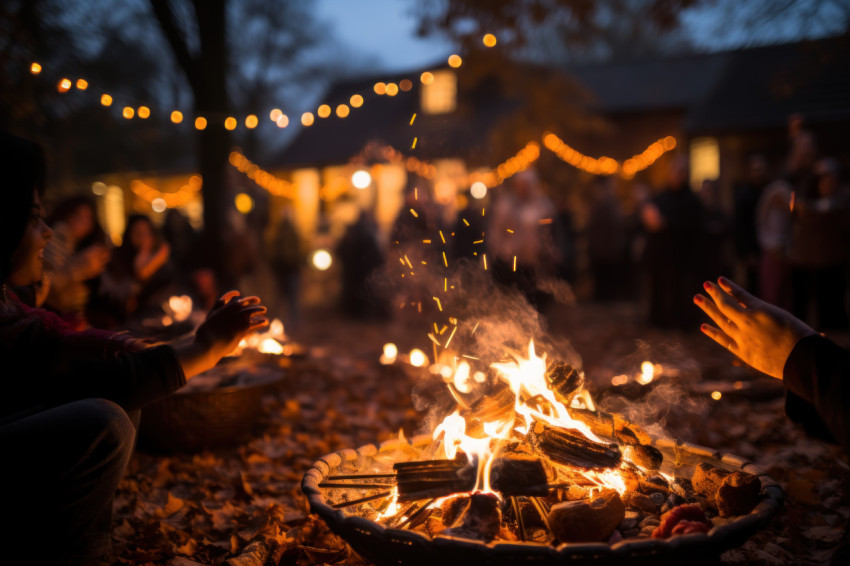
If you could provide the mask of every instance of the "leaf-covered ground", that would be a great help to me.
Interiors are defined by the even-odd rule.
[[[392,340],[401,349],[428,345],[421,322],[402,318],[386,323],[355,323],[327,313],[316,313],[298,338],[308,347],[309,356],[293,362],[279,388],[265,397],[256,436],[235,447],[187,455],[136,454],[116,496],[113,537],[114,550],[119,564],[166,564],[180,566],[199,564],[361,564],[365,563],[308,511],[305,498],[298,492],[301,476],[319,456],[338,450],[386,440],[402,429],[408,436],[421,432],[424,415],[416,411],[411,400],[412,372],[377,363],[384,343]],[[781,383],[734,365],[732,357],[699,334],[664,332],[647,328],[634,306],[557,306],[548,313],[550,334],[567,337],[581,357],[590,385],[603,409],[629,412],[634,418],[661,423],[670,436],[746,457],[768,471],[786,490],[786,504],[777,518],[742,547],[722,555],[726,564],[826,564],[845,540],[850,516],[850,466],[847,455],[837,448],[806,436],[784,417]],[[634,378],[644,360],[660,365],[661,373],[647,387],[631,382],[611,388],[624,375]]]

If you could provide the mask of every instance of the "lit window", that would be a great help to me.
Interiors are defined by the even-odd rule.
[[[454,111],[456,107],[457,81],[456,75],[453,71],[445,70],[432,72],[433,81],[429,83],[423,84],[421,99],[421,103],[423,112],[429,114],[437,114],[448,113]]]
[[[692,187],[698,190],[702,185],[703,181],[708,179],[713,180],[718,178],[720,173],[720,155],[718,141],[716,138],[708,137],[700,137],[692,140],[690,144],[690,182]]]

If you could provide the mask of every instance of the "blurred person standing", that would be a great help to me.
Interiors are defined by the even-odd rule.
[[[727,273],[733,268],[732,233],[732,221],[722,205],[720,197],[720,189],[717,181],[713,179],[705,179],[698,195],[704,206],[704,216],[703,229],[701,235],[701,260],[698,265],[701,273],[700,279],[709,279],[720,273]]]
[[[374,283],[372,277],[385,263],[385,258],[378,239],[378,228],[373,215],[368,211],[362,210],[357,220],[348,226],[336,250],[342,264],[342,290],[341,294],[342,308],[346,315],[359,319],[382,319],[388,317],[388,307],[373,287]]]
[[[494,205],[494,211],[487,236],[487,247],[493,258],[493,278],[499,284],[518,288],[535,308],[543,310],[546,295],[537,288],[538,280],[548,275],[547,271],[553,263],[554,251],[551,230],[551,220],[554,215],[554,206],[544,193],[536,170],[529,168],[514,175],[503,188]]]
[[[650,297],[649,318],[651,325],[661,328],[689,329],[695,322],[694,314],[681,307],[693,294],[699,283],[698,275],[699,249],[704,213],[703,206],[688,184],[688,164],[685,155],[677,154],[671,159],[668,170],[668,180],[663,190],[642,207],[641,214],[647,234],[647,242],[645,250],[645,264],[648,269]]]
[[[625,269],[627,226],[621,204],[616,194],[613,179],[609,177],[596,177],[593,185],[592,202],[586,229],[587,247],[594,285],[594,301],[613,301],[623,298],[623,287]]]
[[[91,292],[91,286],[96,284],[95,279],[103,272],[110,257],[105,234],[97,221],[95,205],[87,196],[76,196],[58,203],[48,221],[55,235],[47,244],[44,251],[45,267],[49,281],[49,290],[43,306],[57,313],[74,329],[81,330],[88,326],[85,314]]]
[[[275,230],[275,234],[270,253],[271,267],[277,281],[277,288],[282,295],[287,306],[286,317],[286,329],[291,330],[296,330],[298,326],[300,317],[300,301],[301,269],[303,261],[300,240],[293,219],[293,207],[288,205],[283,208],[280,220]]]
[[[848,322],[846,298],[847,288],[848,235],[850,231],[850,197],[846,188],[839,185],[839,167],[836,160],[828,158],[817,161],[812,168],[814,179],[814,191],[808,185],[795,192],[788,256],[791,267],[792,311],[796,316],[824,329],[843,330],[847,328]]]
[[[748,158],[746,179],[734,186],[734,218],[733,231],[736,256],[746,275],[744,287],[752,289],[760,289],[758,274],[761,251],[756,228],[756,215],[759,201],[769,181],[767,164],[763,154],[753,154]]]

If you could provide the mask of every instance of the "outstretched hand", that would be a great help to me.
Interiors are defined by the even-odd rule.
[[[717,326],[706,324],[701,325],[701,331],[752,367],[773,377],[781,379],[786,360],[799,340],[817,332],[803,322],[784,310],[754,297],[729,279],[720,277],[717,284],[708,281],[703,284],[709,297],[697,293],[693,302],[704,311]]]
[[[268,319],[264,316],[267,310],[256,296],[241,297],[239,291],[230,291],[218,299],[208,314],[206,319],[197,330],[195,336],[196,342],[208,348],[211,353],[217,360],[233,351],[241,340],[251,333],[268,325]]]

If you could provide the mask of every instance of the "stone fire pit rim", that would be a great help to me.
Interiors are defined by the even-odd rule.
[[[389,548],[398,547],[402,550],[418,547],[448,550],[454,545],[476,552],[503,557],[524,557],[529,560],[551,559],[558,562],[569,560],[608,559],[615,560],[659,555],[696,553],[704,551],[715,553],[740,545],[757,529],[765,525],[781,507],[785,495],[778,483],[759,467],[738,456],[727,454],[698,445],[666,439],[654,439],[653,446],[678,456],[684,451],[732,470],[740,470],[757,476],[761,482],[763,499],[748,515],[736,517],[726,523],[714,526],[709,532],[674,536],[667,539],[641,539],[624,540],[612,545],[597,542],[575,543],[563,543],[557,546],[533,542],[514,542],[498,541],[487,543],[440,534],[433,537],[417,531],[385,527],[376,522],[329,507],[317,485],[342,463],[370,458],[379,453],[398,450],[405,444],[412,446],[426,445],[432,438],[428,435],[420,435],[407,440],[391,439],[376,445],[368,444],[355,449],[349,448],[328,454],[318,459],[302,478],[301,488],[308,500],[311,511],[319,515],[332,530],[344,538],[356,551],[361,552],[352,539],[367,538],[382,540]]]

